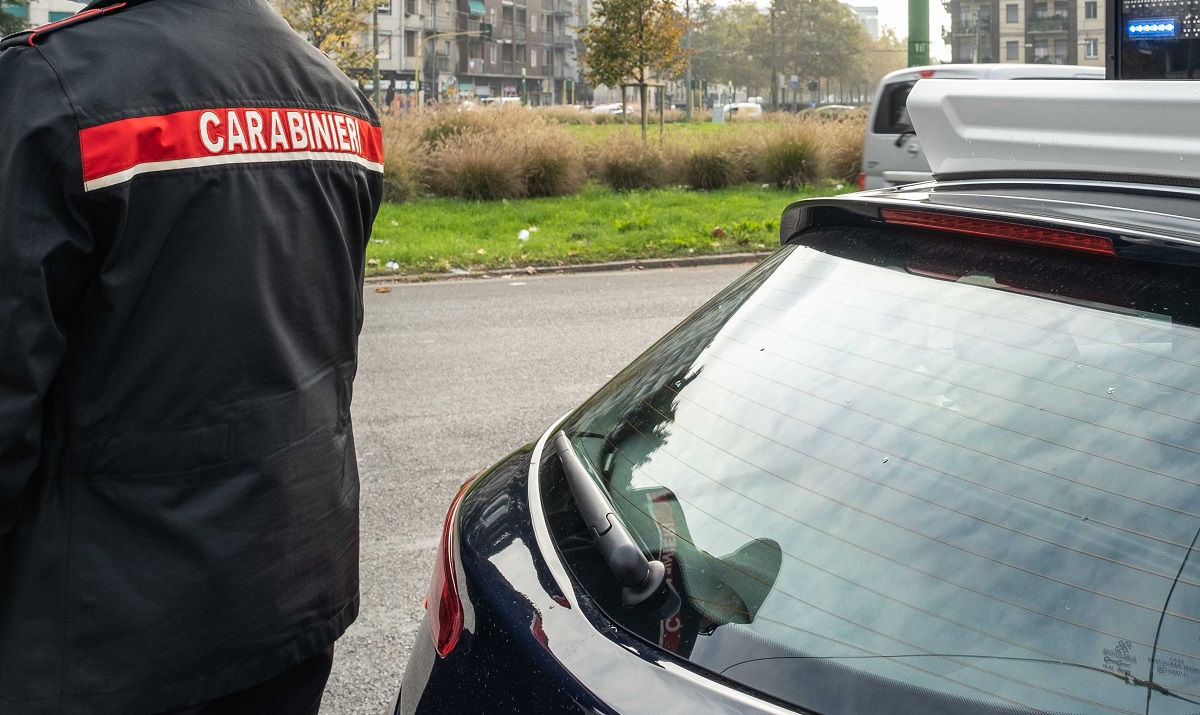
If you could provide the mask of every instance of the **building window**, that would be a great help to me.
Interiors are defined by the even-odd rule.
[[[379,2],[377,7],[379,14],[384,15],[391,15],[392,11],[392,4],[391,0],[387,0],[384,2]]]
[[[1035,2],[1033,5],[1033,17],[1038,18],[1044,18],[1048,16],[1048,8],[1046,2]]]
[[[491,46],[491,53],[490,60],[493,65],[497,62],[497,49],[494,43]]]
[[[1020,44],[1019,41],[1006,41],[1006,61],[1019,61],[1019,48]]]
[[[538,31],[538,15],[534,14],[529,17],[531,25],[530,29],[533,33]]]
[[[1085,19],[1094,19],[1098,18],[1098,2],[1095,0],[1090,0],[1085,3]]]
[[[0,5],[0,11],[7,13],[15,17],[28,20],[28,8],[24,5],[6,5]]]
[[[416,0],[405,0],[405,11],[406,15],[413,15],[417,14],[416,4]]]
[[[1019,4],[1006,4],[1006,23],[1017,23],[1019,20]]]
[[[419,42],[418,33],[415,31],[405,31],[405,57],[414,57],[417,46]]]
[[[1089,38],[1085,40],[1085,57],[1089,59],[1094,59],[1099,57],[1099,42],[1098,38]]]
[[[392,33],[380,31],[379,34],[378,59],[383,60],[390,60],[392,56]]]
[[[538,65],[538,57],[539,55],[537,51],[535,51],[530,53],[530,66],[535,69]]]
[[[57,22],[72,17],[74,13],[68,12],[62,12],[51,11],[49,14],[49,22]]]
[[[1047,40],[1043,39],[1037,39],[1034,43],[1034,56],[1035,62],[1046,62],[1049,56],[1049,45]]]

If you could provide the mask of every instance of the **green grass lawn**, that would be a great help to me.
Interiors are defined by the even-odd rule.
[[[725,134],[776,126],[777,122],[771,120],[718,123],[695,120],[691,122],[670,122],[663,125],[663,137],[667,140],[675,139],[690,140],[694,138],[709,138]],[[588,144],[594,144],[613,136],[624,135],[640,140],[641,136],[640,118],[631,114],[628,125],[624,125],[618,121],[606,124],[559,125],[570,133]],[[657,115],[651,115],[648,127],[648,139],[657,144],[659,136],[659,126],[657,122]]]
[[[768,250],[778,246],[778,223],[781,212],[791,202],[801,198],[838,193],[834,185],[792,192],[750,184],[713,192],[698,192],[681,189],[615,193],[592,183],[582,194],[563,198],[531,199],[488,203],[436,198],[403,204],[385,204],[380,211],[367,252],[369,276],[448,272],[454,269],[509,268],[589,263],[638,258],[653,258]],[[530,232],[527,241],[518,238],[522,229]],[[390,260],[399,264],[398,270],[385,267]]]

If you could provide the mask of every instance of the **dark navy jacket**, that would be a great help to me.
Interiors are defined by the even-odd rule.
[[[358,606],[358,479],[349,412],[362,314],[363,254],[382,191],[382,139],[374,111],[341,72],[288,27],[265,0],[147,0],[91,3],[92,14],[7,39],[0,54],[0,712],[136,713],[187,705],[257,684],[328,646],[354,621]]]

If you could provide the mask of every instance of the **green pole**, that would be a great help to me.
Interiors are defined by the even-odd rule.
[[[909,31],[908,54],[908,63],[910,67],[930,64],[929,42],[929,8],[928,3],[932,0],[909,0],[909,8],[908,27]]]

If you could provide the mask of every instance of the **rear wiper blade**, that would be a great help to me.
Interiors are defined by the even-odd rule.
[[[560,430],[554,437],[554,446],[563,466],[568,485],[578,505],[581,516],[611,571],[622,586],[622,603],[627,606],[645,606],[668,617],[677,611],[680,599],[667,580],[665,567],[660,560],[648,560],[636,544],[616,512],[609,498],[600,488],[580,461],[564,431]]]

